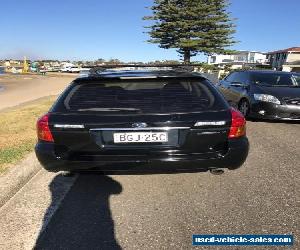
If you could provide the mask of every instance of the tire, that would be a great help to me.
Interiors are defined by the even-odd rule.
[[[246,99],[242,99],[239,103],[238,105],[238,109],[244,116],[246,118],[248,117],[250,110],[250,104]]]

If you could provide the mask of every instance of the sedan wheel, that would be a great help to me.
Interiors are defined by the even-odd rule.
[[[248,101],[246,100],[242,100],[239,104],[238,108],[240,112],[245,116],[243,117],[247,117],[249,113],[250,109],[250,106]]]

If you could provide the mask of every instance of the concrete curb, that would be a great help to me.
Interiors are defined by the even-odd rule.
[[[0,176],[0,207],[1,207],[12,197],[41,169],[41,166],[35,156],[35,152],[31,153],[24,159],[21,162],[14,166],[5,173],[1,175]]]

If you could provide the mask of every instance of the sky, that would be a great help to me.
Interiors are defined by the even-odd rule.
[[[11,58],[18,59],[26,56],[30,59],[89,60],[117,58],[125,62],[134,61],[146,61],[179,59],[176,50],[166,50],[160,48],[156,45],[147,43],[148,36],[144,27],[150,23],[142,20],[143,16],[152,14],[146,7],[152,5],[153,0],[54,0],[47,1],[35,0],[10,0],[0,2],[0,59]],[[300,45],[300,0],[232,0],[229,9],[233,18],[237,18],[235,39],[239,41],[231,49],[261,51],[266,52]],[[206,61],[206,56],[200,55],[191,60]]]

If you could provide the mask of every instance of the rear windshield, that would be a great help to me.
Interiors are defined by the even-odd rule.
[[[132,81],[128,82],[84,83],[75,85],[66,96],[64,100],[64,105],[66,109],[71,111],[88,112],[123,113],[140,113],[144,114],[153,113],[178,113],[195,112],[214,109],[219,109],[222,103],[212,88],[207,86],[206,80],[190,81],[171,80],[167,81],[152,81],[146,82]]]
[[[275,72],[273,73],[253,73],[251,74],[252,82],[259,85],[263,85],[280,86],[296,86],[300,85],[299,79],[299,75],[296,74],[292,75],[294,74],[279,73]]]

